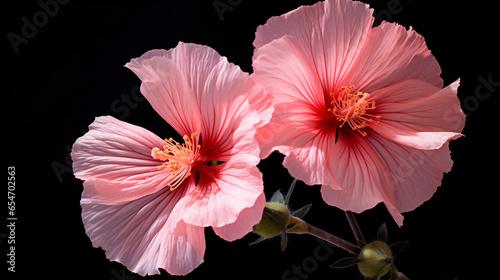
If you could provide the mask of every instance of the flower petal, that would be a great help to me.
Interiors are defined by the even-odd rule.
[[[342,85],[342,81],[350,68],[370,30],[373,22],[372,11],[366,4],[357,1],[339,0],[327,0],[323,2],[319,2],[312,6],[303,6],[284,15],[270,18],[266,24],[258,27],[254,44],[255,48],[258,49],[276,39],[289,35],[296,39],[304,51],[309,60],[314,66],[321,80],[323,90],[327,93],[331,92]]]
[[[219,236],[224,239],[228,241],[233,241],[241,238],[249,232],[252,231],[253,225],[258,224],[262,217],[262,213],[266,203],[264,191],[252,207],[246,208],[241,211],[238,216],[235,222],[225,225],[221,227],[213,227],[214,232]]]
[[[180,135],[189,135],[194,132],[199,132],[201,128],[201,117],[195,93],[189,84],[186,76],[172,60],[167,57],[167,51],[161,50],[154,50],[146,53],[141,57],[133,59],[128,63],[125,66],[134,72],[142,81],[141,91],[158,114],[174,128]]]
[[[448,143],[444,144],[441,148],[433,150],[419,150],[395,143],[379,135],[374,135],[371,139],[370,144],[379,156],[385,167],[390,173],[391,184],[394,191],[396,204],[395,205],[399,212],[406,212],[411,211],[432,197],[438,186],[440,186],[443,175],[451,170],[453,163],[451,159],[449,147]]]
[[[274,107],[272,105],[272,96],[268,89],[257,84],[253,89],[254,93],[250,94],[249,98],[249,102],[255,109],[259,115],[260,121],[253,126],[258,129],[269,123],[270,120],[274,111]],[[252,80],[253,78],[251,75],[250,77]]]
[[[204,170],[200,170],[200,178],[196,187],[188,194],[180,200],[172,215],[188,224],[195,226],[205,227],[209,226],[216,227],[222,227],[226,225],[234,223],[244,209],[253,207],[260,200],[263,190],[262,174],[256,166],[249,165],[244,162],[229,161],[217,166],[206,166]],[[262,209],[253,208],[253,211],[262,212],[264,205],[257,204]],[[252,224],[247,225],[247,233],[251,230]]]
[[[449,172],[453,163],[450,158],[450,152],[447,143],[439,149],[426,151],[411,148],[391,141],[375,133],[370,133],[367,137],[360,139],[355,145],[347,146],[343,144],[346,151],[337,151],[331,159],[330,167],[342,190],[335,190],[325,184],[322,188],[322,196],[327,203],[345,210],[360,212],[373,207],[378,203],[383,202],[399,226],[404,222],[401,213],[413,210],[431,197],[439,186],[444,172]],[[338,144],[343,145],[340,138]]]
[[[256,137],[257,127],[266,123],[270,120],[265,120],[261,119],[261,115],[246,100],[244,103],[238,106],[239,112],[227,113],[226,119],[228,118],[225,125],[225,136],[220,136],[216,139],[212,139],[207,147],[209,150],[213,151],[214,155],[206,154],[206,157],[217,158],[221,161],[236,160],[240,160],[244,161],[248,164],[257,165],[260,161],[260,147]]]
[[[204,95],[210,96],[217,93],[215,86],[218,84],[230,87],[233,84],[228,84],[225,76],[219,81],[217,81],[218,74],[227,69],[229,77],[232,73],[235,79],[245,75],[238,66],[228,62],[227,58],[223,57],[210,47],[191,43],[179,42],[176,47],[168,50],[157,50],[148,52],[146,55],[152,53],[151,55],[164,57],[172,61],[184,75],[187,83],[192,90],[196,97],[197,103],[201,107],[201,101]]]
[[[341,189],[328,167],[328,156],[331,150],[334,149],[335,141],[335,131],[329,132],[323,132],[306,141],[303,141],[308,137],[296,137],[295,140],[290,143],[291,148],[287,152],[283,164],[294,178],[300,180],[309,185],[325,184],[337,189]]]
[[[185,79],[186,87],[191,89],[195,98],[191,101],[199,111],[200,123],[197,131],[201,133],[204,161],[212,160],[227,161],[231,156],[241,154],[250,155],[235,147],[237,142],[244,145],[251,154],[255,154],[256,165],[259,161],[257,143],[254,138],[256,126],[261,126],[269,120],[262,121],[260,114],[265,118],[270,118],[271,103],[259,101],[258,107],[251,106],[250,101],[255,102],[259,100],[256,96],[264,95],[263,90],[255,85],[252,79],[236,65],[228,62],[226,57],[220,55],[210,47],[194,44],[180,42],[176,47],[167,51],[157,50],[148,52],[141,57],[144,61],[159,58],[172,62]],[[144,70],[141,70],[138,75],[143,75]],[[244,142],[240,136],[245,136]],[[188,106],[181,107],[182,111]]]
[[[176,56],[189,57],[193,64],[199,64],[203,66],[196,75],[190,74],[197,96],[201,113],[203,125],[201,131],[203,155],[206,160],[228,161],[233,156],[253,157],[255,165],[259,162],[259,148],[254,136],[256,132],[256,125],[262,121],[259,114],[249,102],[252,96],[263,94],[262,90],[256,86],[253,80],[237,66],[228,62],[226,58],[221,56],[211,48],[194,45],[190,45],[183,49],[177,48],[172,54]],[[267,103],[268,108],[272,105]]]
[[[256,82],[262,86],[271,88],[274,103],[286,102],[287,98],[293,98],[319,108],[325,108],[325,102],[324,94],[321,83],[314,66],[308,59],[306,54],[296,39],[290,36],[285,36],[262,47],[256,51],[253,59],[254,73],[252,77]],[[275,95],[274,91],[280,92]]]
[[[260,101],[258,107],[251,106],[250,101],[258,102],[257,96],[265,95],[263,90],[255,85],[254,81],[236,65],[228,62],[226,58],[221,56],[214,50],[208,47],[191,44],[181,44],[170,52],[170,56],[181,68],[189,79],[190,85],[194,90],[199,104],[203,125],[201,130],[203,155],[205,161],[215,160],[222,161],[227,161],[232,157],[239,156],[244,157],[249,161],[251,156],[256,166],[259,161],[259,148],[254,136],[256,132],[256,126],[262,126],[266,121],[262,120],[256,108],[263,112],[269,110],[270,102],[264,103]]]
[[[371,127],[379,134],[397,143],[419,149],[439,149],[448,141],[462,136],[461,132],[465,123],[465,116],[461,109],[459,100],[457,97],[457,89],[459,85],[459,79],[444,89],[440,89],[425,82],[417,80],[407,80],[407,81],[373,92],[372,96],[377,105],[376,113],[382,116],[380,123],[374,123]]]
[[[397,24],[384,22],[380,25],[372,29],[348,75],[345,85],[355,85],[358,90],[369,92],[405,81],[411,79],[416,79],[424,81],[441,88],[443,85],[443,81],[440,77],[441,70],[439,65],[435,58],[427,47],[424,38],[413,30],[408,30]]]
[[[178,229],[175,236],[172,232],[173,229],[165,226],[170,213],[180,197],[166,188],[161,191],[124,204],[109,206],[95,203],[83,192],[81,201],[83,222],[87,233],[94,247],[102,247],[105,251],[108,259],[122,263],[130,270],[141,275],[151,274],[160,274],[158,268],[162,268],[171,274],[185,275],[202,263],[205,248],[203,228],[193,227],[192,226]]]
[[[289,36],[285,36],[259,48],[254,56],[254,65],[255,71],[252,77],[259,85],[266,87],[272,97],[272,102],[274,109],[273,116],[268,125],[260,129],[257,135],[261,149],[261,158],[265,158],[275,149],[285,154],[289,154],[287,146],[292,141],[299,141],[306,142],[315,136],[314,130],[319,126],[327,111],[323,92],[320,81],[313,66],[308,60],[303,50],[296,40]],[[294,127],[294,129],[287,129],[287,127]]]
[[[345,131],[339,138],[329,153],[327,165],[333,177],[337,182],[340,187],[335,190],[333,186],[323,185],[321,191],[324,200],[327,204],[358,213],[375,206],[380,202],[385,202],[388,208],[395,206],[395,196],[390,184],[390,180],[389,173],[384,166],[379,156],[371,146],[369,140],[370,134],[366,137],[361,137],[354,131]]]
[[[143,128],[123,122],[112,117],[108,116],[97,118],[89,127],[90,131],[78,139],[73,146],[71,154],[75,177],[85,180],[84,187],[88,196],[96,202],[107,204],[118,204],[136,199],[158,191],[167,185],[172,179],[167,173],[158,171],[157,166],[163,163],[151,157],[151,150],[155,147],[161,147],[165,144],[160,138]]]

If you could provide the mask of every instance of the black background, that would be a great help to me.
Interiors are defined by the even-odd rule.
[[[16,195],[16,261],[15,274],[7,271],[7,221],[2,218],[1,237],[2,270],[12,279],[27,277],[62,279],[82,278],[112,280],[142,278],[124,269],[121,264],[107,260],[102,250],[92,247],[81,222],[79,203],[83,182],[74,178],[70,169],[69,150],[74,141],[84,133],[96,116],[111,115],[124,121],[144,127],[162,137],[169,137],[173,132],[138,93],[139,79],[123,64],[151,49],[169,49],[175,47],[178,41],[191,42],[210,46],[246,71],[251,72],[252,44],[257,26],[265,23],[269,17],[283,14],[300,6],[317,2],[306,0],[218,0],[234,6],[219,16],[212,1],[72,1],[58,5],[58,11],[44,17],[38,1],[18,1],[14,4],[2,4],[3,32],[2,51],[4,64],[3,87],[6,118],[3,148],[7,155],[4,169],[15,165]],[[374,239],[379,225],[386,222],[389,229],[389,241],[410,240],[409,246],[396,258],[396,265],[411,279],[484,279],[486,275],[498,270],[489,252],[498,250],[496,233],[493,228],[497,222],[498,131],[496,121],[500,88],[498,45],[499,24],[491,1],[428,1],[394,0],[374,1],[364,0],[376,10],[377,17],[413,28],[425,37],[427,44],[441,65],[446,86],[460,77],[462,82],[458,93],[464,111],[468,116],[463,138],[451,143],[454,168],[444,179],[433,198],[411,213],[405,213],[404,227],[398,228],[384,207],[378,206],[359,215],[358,220],[368,240]],[[326,253],[314,237],[290,235],[287,251],[281,252],[277,238],[254,246],[247,245],[258,237],[252,234],[232,243],[221,240],[210,229],[206,229],[207,250],[204,263],[184,278],[189,279],[213,278],[232,279],[243,277],[251,279],[362,279],[354,268],[336,271],[327,266],[347,254],[338,248],[326,259],[314,259],[314,251]],[[354,243],[353,237],[342,211],[322,203],[318,186],[312,187],[299,183],[291,203],[296,208],[313,202],[312,209],[305,220]],[[282,156],[274,154],[259,165],[263,173],[268,198],[277,189],[287,189],[292,179],[281,165]],[[8,38],[9,32],[22,36],[24,18],[39,25],[19,47],[17,53]],[[160,276],[150,276],[149,279],[173,279],[164,270]],[[7,190],[5,186],[2,213],[7,214]],[[302,274],[294,273],[293,266],[301,267]],[[497,84],[484,86],[485,79]],[[289,270],[288,277],[282,277]]]

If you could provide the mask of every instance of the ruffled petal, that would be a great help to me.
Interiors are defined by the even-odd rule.
[[[266,24],[258,27],[254,44],[255,48],[258,49],[276,39],[289,35],[296,39],[304,51],[308,59],[315,68],[321,81],[324,90],[327,94],[342,85],[344,77],[352,65],[373,23],[372,10],[365,4],[357,1],[337,0],[327,0],[323,2],[319,2],[312,6],[303,6],[284,15],[270,18]]]
[[[188,79],[176,63],[166,56],[167,51],[161,50],[154,50],[146,53],[141,57],[133,59],[128,63],[125,66],[134,72],[142,81],[141,87],[141,91],[146,98],[158,114],[166,121],[181,135],[189,135],[194,132],[200,132],[201,126],[201,116],[195,92],[190,86]]]
[[[301,138],[300,136],[294,139],[290,144],[291,148],[285,152],[286,157],[283,162],[283,166],[287,168],[291,176],[309,185],[325,184],[335,189],[339,189],[341,188],[335,179],[327,164],[329,160],[328,158],[331,151],[335,146],[335,134],[334,130],[329,132],[323,132],[316,135],[306,141],[307,137]]]
[[[228,121],[227,127],[225,132],[225,136],[218,136],[218,139],[212,139],[206,148],[214,154],[207,152],[206,155],[209,158],[216,158],[221,161],[236,160],[241,160],[246,162],[247,164],[256,165],[260,162],[260,147],[256,137],[258,127],[270,121],[268,120],[263,120],[257,111],[246,100],[243,104],[239,105],[239,112],[235,113],[230,113],[227,115]]]
[[[101,247],[105,250],[107,259],[122,263],[131,271],[143,275],[160,274],[159,268],[164,269],[171,274],[184,275],[191,271],[202,263],[205,248],[203,228],[193,227],[179,227],[175,236],[172,229],[166,226],[169,215],[179,198],[178,194],[166,188],[156,193],[141,198],[134,201],[118,205],[108,205],[96,204],[83,191],[81,200],[82,212],[82,217],[86,232],[91,240],[94,247]]]
[[[296,102],[273,104],[274,112],[273,117],[270,122],[259,130],[256,136],[261,149],[261,158],[265,158],[270,155],[273,151],[278,151],[285,155],[290,155],[294,149],[303,147],[310,144],[320,134],[330,134],[333,132],[327,132],[330,128],[324,126],[326,111],[325,114],[318,113],[316,109],[303,102],[296,101]],[[327,131],[321,131],[325,128]]]
[[[445,143],[441,148],[433,150],[419,150],[395,143],[379,135],[374,135],[370,140],[370,144],[379,156],[386,170],[390,172],[390,181],[394,191],[396,204],[395,205],[399,212],[407,212],[413,210],[424,202],[430,199],[440,185],[444,174],[451,170],[453,163],[451,157],[448,143]]]
[[[275,111],[272,105],[272,96],[268,89],[256,84],[253,91],[257,93],[250,94],[249,101],[250,103],[255,109],[259,115],[260,121],[253,126],[257,129],[265,125],[269,122],[272,117],[272,113]]]
[[[459,85],[459,79],[447,87],[442,89],[436,87],[428,83],[417,80],[409,80],[404,82],[373,92],[372,96],[377,105],[376,113],[382,116],[379,123],[374,123],[371,127],[379,134],[397,143],[418,149],[423,149],[427,150],[440,148],[448,141],[462,136],[461,132],[465,124],[465,116],[461,109],[459,100],[457,97],[457,89]]]
[[[261,101],[265,94],[261,87],[257,87],[252,79],[236,65],[228,62],[226,57],[221,56],[214,50],[208,47],[194,44],[186,44],[181,42],[176,48],[169,51],[167,56],[177,64],[186,76],[191,88],[193,88],[196,95],[202,118],[201,136],[204,161],[227,161],[233,157],[244,157],[248,161],[252,160],[256,166],[259,161],[259,148],[254,136],[257,128],[268,122],[270,114],[271,103]],[[249,102],[255,102],[255,107]]]
[[[241,238],[252,230],[253,226],[254,225],[259,223],[262,217],[262,213],[266,203],[264,191],[261,195],[257,200],[253,206],[248,208],[243,209],[239,214],[235,222],[219,227],[213,227],[214,232],[219,236],[224,239],[228,241],[233,241]]]
[[[274,109],[273,116],[268,125],[261,128],[257,135],[261,149],[261,158],[265,158],[275,149],[285,154],[289,154],[288,147],[291,141],[307,142],[315,136],[315,131],[320,127],[327,112],[323,92],[320,81],[313,66],[309,61],[301,47],[295,39],[289,36],[285,36],[257,50],[253,62],[255,71],[252,77],[260,86],[267,87]],[[287,129],[292,126],[295,129]]]
[[[434,86],[441,88],[443,85],[443,81],[440,77],[441,69],[435,58],[427,47],[424,38],[413,30],[407,30],[403,27],[397,24],[384,22],[379,26],[372,29],[368,37],[360,51],[347,76],[344,85],[355,85],[357,89],[365,92],[369,92],[405,81],[411,79],[418,79],[429,83]]]
[[[220,88],[235,86],[231,83],[227,85],[227,77],[231,76],[235,79],[243,79],[249,75],[241,71],[239,67],[227,61],[227,58],[220,55],[213,49],[207,46],[190,43],[179,42],[176,47],[168,50],[154,50],[147,53],[143,56],[155,56],[164,57],[173,62],[183,74],[187,83],[192,90],[196,97],[197,104],[201,107],[203,96],[208,96],[217,95],[217,89]],[[219,74],[228,75],[218,80],[217,79]]]
[[[188,44],[180,42],[177,47],[166,52],[165,56],[172,60],[184,74],[189,85],[193,89],[201,115],[202,121],[201,135],[205,144],[214,145],[208,150],[213,150],[214,147],[222,147],[228,144],[229,140],[232,136],[231,133],[238,125],[242,118],[247,117],[245,112],[252,108],[248,103],[249,94],[252,92],[254,85],[253,81],[249,78],[249,74],[242,71],[239,66],[228,62],[226,57],[223,57],[210,47],[193,44]],[[259,119],[254,119],[255,124]]]
[[[235,222],[244,209],[250,208],[254,211],[262,213],[264,205],[257,204],[259,207],[252,208],[256,203],[260,201],[263,190],[262,174],[256,166],[249,165],[244,162],[238,162],[230,161],[217,166],[205,166],[203,170],[200,170],[200,177],[197,186],[188,194],[179,201],[177,206],[172,214],[179,221],[181,220],[187,224],[195,226],[205,227],[209,226],[216,227],[222,227]],[[253,224],[253,220],[251,224],[246,224],[246,233],[250,232]],[[247,222],[252,221],[247,218]]]
[[[389,172],[383,164],[379,156],[371,146],[369,140],[370,134],[366,137],[362,137],[353,131],[347,131],[339,138],[330,151],[327,164],[333,177],[337,182],[340,188],[335,189],[333,186],[323,185],[321,190],[323,199],[327,204],[358,213],[371,208],[381,202],[385,203],[388,209],[395,208],[395,197],[394,192],[391,187]]]
[[[158,171],[157,166],[163,163],[151,157],[151,150],[155,147],[161,147],[165,144],[159,137],[143,128],[123,122],[112,117],[108,116],[97,118],[89,127],[89,132],[78,139],[73,146],[71,154],[75,177],[85,180],[84,185],[87,195],[97,203],[112,204],[118,204],[129,201],[157,192],[167,185],[173,179],[167,173]]]
[[[162,61],[166,60],[173,64],[185,81],[194,99],[187,98],[185,102],[191,102],[194,110],[199,112],[200,122],[196,131],[201,133],[204,161],[216,160],[221,161],[227,161],[231,156],[244,154],[249,157],[253,153],[257,165],[259,160],[257,143],[254,139],[255,129],[268,122],[272,111],[270,102],[263,102],[260,98],[266,94],[261,88],[256,86],[252,79],[236,65],[232,64],[210,47],[194,44],[180,42],[175,48],[168,50],[156,50],[148,52],[139,59],[134,60],[126,66],[138,73],[139,77],[151,71],[147,68],[137,70],[137,64],[148,64],[144,62],[154,59]],[[236,147],[239,142],[241,147],[247,147],[246,152]],[[181,103],[182,112],[188,107]],[[256,102],[257,106],[253,106],[250,102]]]
[[[411,211],[432,197],[437,188],[441,183],[443,172],[450,172],[453,163],[450,157],[450,152],[447,143],[437,150],[418,150],[391,141],[375,133],[371,133],[366,137],[358,140],[355,145],[347,145],[339,139],[339,148],[331,159],[329,165],[342,190],[336,190],[326,185],[322,186],[322,196],[327,203],[345,210],[360,212],[371,208],[380,202],[384,203],[398,225],[401,226],[403,222],[403,217],[401,213]]]
[[[307,103],[318,108],[325,108],[325,99],[320,79],[314,66],[308,59],[306,54],[296,39],[290,36],[285,36],[262,47],[256,51],[253,59],[254,73],[252,77],[258,84],[270,88],[273,100],[273,104],[285,102],[290,98]]]

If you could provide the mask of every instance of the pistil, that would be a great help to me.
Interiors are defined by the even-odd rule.
[[[157,167],[158,170],[165,170],[170,173],[174,177],[171,183],[169,183],[170,190],[172,191],[179,187],[185,179],[191,175],[192,164],[202,148],[199,144],[199,133],[192,133],[191,136],[184,135],[183,139],[185,144],[181,144],[171,138],[164,140],[166,144],[162,150],[156,147],[152,149],[151,154],[153,158],[165,162]]]
[[[332,98],[331,103],[332,107],[328,109],[336,118],[339,122],[337,127],[342,128],[347,123],[352,129],[360,133],[364,138],[367,134],[363,129],[367,127],[369,123],[376,121],[379,122],[381,116],[368,113],[368,111],[376,109],[375,101],[370,101],[370,94],[361,92],[352,93],[355,87],[353,84],[351,87],[342,86],[337,91],[330,94]]]

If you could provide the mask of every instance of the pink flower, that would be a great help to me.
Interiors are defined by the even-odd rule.
[[[263,159],[275,149],[285,155],[284,165],[292,175],[310,185],[322,184],[322,196],[327,203],[345,210],[361,212],[383,202],[399,225],[404,221],[401,213],[413,210],[431,197],[440,184],[444,172],[449,172],[452,166],[448,142],[461,136],[465,118],[456,95],[459,80],[444,88],[439,65],[428,49],[422,36],[399,25],[385,22],[372,29],[372,10],[364,3],[347,0],[327,0],[311,6],[304,6],[281,16],[272,18],[256,30],[253,78],[263,86],[270,88],[275,110],[272,120],[258,134]]]
[[[90,126],[90,131],[74,143],[72,154],[74,173],[77,178],[84,180],[84,189],[81,202],[83,222],[87,233],[95,247],[102,247],[110,260],[121,262],[130,270],[141,275],[159,273],[159,267],[171,274],[185,275],[202,263],[205,250],[204,227],[211,226],[217,235],[228,241],[239,239],[252,230],[252,226],[259,222],[265,203],[262,175],[258,168],[260,150],[255,137],[256,129],[269,121],[272,111],[269,102],[246,73],[210,48],[201,45],[179,43],[175,49],[150,51],[126,64],[142,81],[141,91],[156,111],[183,137],[181,141],[170,139],[163,140],[146,129],[123,122],[109,116],[97,118]]]

